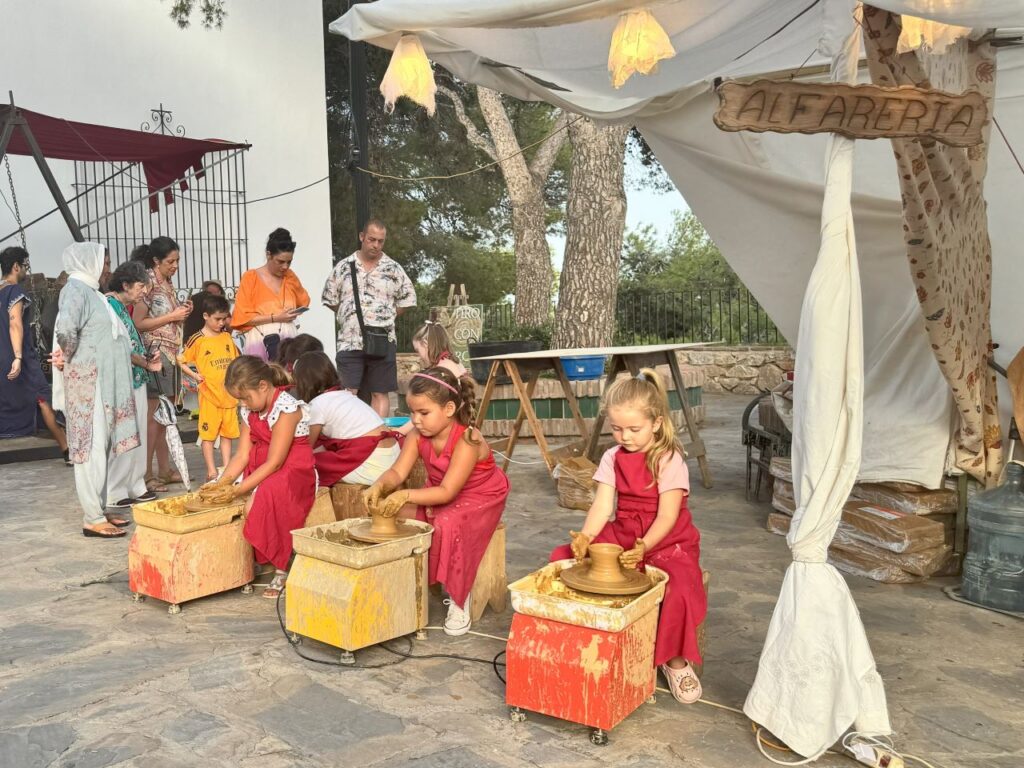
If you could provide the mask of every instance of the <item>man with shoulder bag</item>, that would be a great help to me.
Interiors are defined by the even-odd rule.
[[[324,287],[321,301],[336,314],[338,327],[336,363],[342,386],[356,394],[360,389],[371,392],[371,405],[383,418],[389,415],[391,392],[397,391],[397,380],[395,320],[405,310],[416,305],[415,288],[402,267],[383,252],[387,228],[379,219],[370,219],[359,234],[361,248],[336,264]]]

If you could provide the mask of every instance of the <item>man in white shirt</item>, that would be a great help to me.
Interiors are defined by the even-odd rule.
[[[336,363],[342,386],[354,393],[361,389],[368,390],[372,396],[371,406],[384,418],[390,413],[390,392],[397,391],[397,380],[395,320],[406,309],[416,305],[415,288],[403,268],[383,252],[387,227],[378,219],[370,219],[359,234],[361,248],[348,257],[338,262],[325,284],[321,301],[336,314],[338,326]],[[370,356],[365,353],[363,328],[387,329],[387,352],[381,356]],[[363,319],[361,329],[353,288],[353,263]]]

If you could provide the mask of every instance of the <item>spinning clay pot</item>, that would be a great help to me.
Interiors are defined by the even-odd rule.
[[[589,546],[589,554],[591,563],[588,574],[592,581],[610,584],[621,584],[627,582],[627,577],[623,572],[618,559],[625,549],[617,544],[600,543]]]

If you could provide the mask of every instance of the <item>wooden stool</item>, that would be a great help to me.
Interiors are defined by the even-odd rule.
[[[304,528],[335,522],[335,516],[330,494],[328,488],[318,488],[316,492],[315,499],[310,511],[303,525]]]
[[[334,519],[340,520],[370,516],[362,499],[362,494],[368,486],[338,482],[330,490]]]
[[[473,623],[478,622],[487,606],[497,613],[501,613],[506,609],[507,599],[506,556],[506,532],[504,524],[499,524],[489,543],[479,567],[471,591],[471,619]]]
[[[697,640],[698,648],[703,659],[706,651],[706,634],[705,632],[706,618],[697,626]],[[702,570],[702,579],[705,595],[707,598],[710,576],[709,571]],[[694,669],[698,676],[702,676],[704,664],[694,664]]]
[[[404,484],[405,489],[421,489],[425,487],[427,477],[425,467],[421,458],[418,458],[410,472]]]

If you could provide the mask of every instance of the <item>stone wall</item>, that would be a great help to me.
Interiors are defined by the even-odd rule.
[[[680,362],[704,373],[703,392],[708,393],[732,392],[736,394],[753,395],[773,389],[785,378],[786,373],[794,370],[794,351],[787,347],[717,347],[705,349],[679,352]]]

